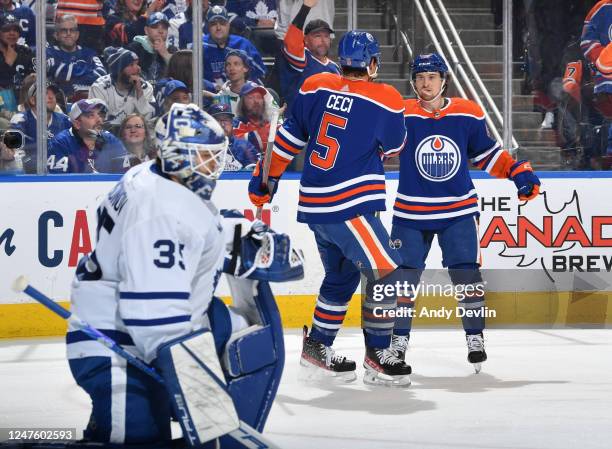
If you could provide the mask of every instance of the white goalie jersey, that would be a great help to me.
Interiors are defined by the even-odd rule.
[[[202,200],[182,185],[171,180],[157,170],[156,162],[152,161],[132,168],[105,198],[98,209],[97,244],[94,252],[79,263],[71,294],[72,310],[81,318],[108,335],[124,347],[148,362],[155,358],[157,348],[163,343],[208,325],[206,311],[211,300],[224,255],[224,239],[220,216],[211,202]],[[76,329],[70,328],[67,337],[69,359],[93,356],[110,356],[110,352],[100,344],[89,339]]]

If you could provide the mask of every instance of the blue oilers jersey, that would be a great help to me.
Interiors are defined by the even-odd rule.
[[[352,80],[332,73],[321,73],[307,79],[298,93],[290,118],[284,122],[277,134],[274,146],[270,176],[277,176],[302,148],[306,152],[304,166],[301,178],[297,220],[304,223],[328,223],[341,222],[362,214],[385,210],[385,179],[382,158],[397,155],[403,148],[406,137],[403,115],[404,108],[401,96],[392,86],[360,80]]]
[[[79,173],[124,173],[131,167],[129,154],[119,139],[109,132],[103,130],[96,142],[94,149],[90,150],[72,127],[61,132],[48,144],[48,157],[47,162],[48,172],[52,174]]]
[[[452,220],[472,215],[478,215],[478,197],[469,172],[468,162],[471,162],[490,172],[496,166],[496,162],[504,152],[496,141],[489,136],[483,111],[478,105],[471,101],[459,98],[448,98],[444,107],[434,113],[427,111],[420,106],[417,100],[406,100],[405,121],[408,134],[406,147],[400,156],[400,176],[397,197],[394,206],[394,223],[420,229],[441,229]]]
[[[282,49],[285,59],[280,66],[281,88],[283,96],[290,111],[297,94],[298,89],[302,86],[304,80],[318,73],[331,73],[340,74],[339,66],[334,62],[328,58],[322,61],[314,57],[312,53],[304,46],[304,34],[302,30],[293,24],[291,24],[288,29]]]
[[[608,0],[601,0],[590,10],[585,19],[581,39],[581,49],[585,57],[594,64],[602,51],[611,41],[610,36],[612,36],[612,3]],[[595,88],[595,93],[605,92],[612,93],[612,80],[604,77],[599,71],[595,70],[594,76]]]

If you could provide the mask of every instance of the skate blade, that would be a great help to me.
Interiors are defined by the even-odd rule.
[[[474,363],[472,364],[474,368],[475,372],[475,374],[479,374],[481,371],[482,367],[482,363],[478,362],[480,363]]]
[[[405,388],[411,385],[410,375],[398,376],[391,376],[378,372],[374,370],[366,369],[363,379],[364,384],[368,385],[377,386],[382,386],[396,388]]]
[[[327,383],[349,383],[354,382],[357,378],[356,371],[337,372],[324,369],[304,359],[300,359],[300,367],[298,373],[298,381],[304,383],[320,383],[318,382]]]

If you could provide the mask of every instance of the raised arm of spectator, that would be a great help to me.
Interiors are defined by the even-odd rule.
[[[285,36],[283,48],[283,53],[290,66],[295,70],[299,72],[303,71],[306,65],[304,35],[303,31],[306,19],[312,7],[317,6],[318,0],[304,0],[303,5],[289,27]]]

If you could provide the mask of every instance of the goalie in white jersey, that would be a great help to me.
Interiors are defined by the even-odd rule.
[[[81,318],[112,338],[133,354],[154,366],[164,378],[165,388],[78,330],[71,328],[67,335],[67,349],[71,370],[77,382],[92,398],[93,411],[84,437],[93,441],[126,444],[164,443],[170,441],[170,419],[173,414],[180,418],[186,444],[195,445],[212,440],[236,428],[238,417],[260,430],[265,422],[282,370],[282,331],[277,309],[266,281],[292,279],[303,275],[301,260],[291,248],[287,236],[272,233],[260,222],[252,223],[234,215],[231,220],[222,218],[209,198],[222,171],[228,143],[224,132],[214,119],[194,105],[176,105],[157,123],[156,134],[160,148],[160,158],[130,169],[98,208],[97,243],[95,251],[80,261],[72,290],[72,310]],[[225,257],[225,271],[235,275],[242,273],[255,280],[232,278],[230,285],[237,309],[228,308],[213,295]],[[286,253],[276,268],[259,269],[243,255],[256,252],[263,242]],[[239,355],[244,341],[259,352],[256,360]],[[221,387],[217,386],[209,372],[215,373],[227,383]],[[203,399],[211,402],[204,411],[192,406]],[[250,403],[241,402],[246,395],[247,388]],[[231,230],[225,238],[223,225]],[[218,357],[225,359],[222,368]]]

